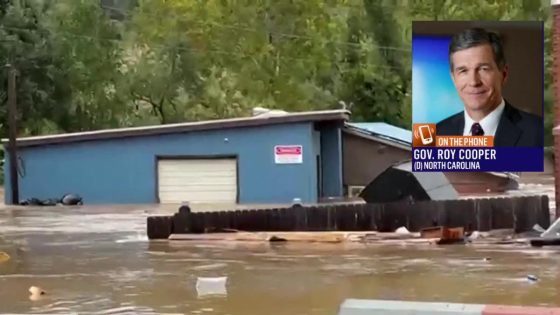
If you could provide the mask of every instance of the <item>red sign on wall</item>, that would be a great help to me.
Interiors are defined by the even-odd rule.
[[[302,145],[278,145],[274,147],[275,164],[299,164],[303,163],[303,150]]]

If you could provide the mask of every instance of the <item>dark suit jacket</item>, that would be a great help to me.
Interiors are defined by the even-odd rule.
[[[495,135],[494,142],[494,146],[501,147],[543,147],[543,119],[537,116],[517,109],[506,101],[505,107],[499,122]],[[463,135],[465,121],[463,111],[440,121],[436,126],[436,135]]]

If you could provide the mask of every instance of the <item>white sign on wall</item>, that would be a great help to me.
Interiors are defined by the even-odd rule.
[[[274,155],[276,164],[299,164],[303,163],[303,149],[302,145],[278,145],[274,147]]]

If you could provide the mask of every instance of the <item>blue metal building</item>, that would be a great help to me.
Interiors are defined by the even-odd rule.
[[[20,201],[27,198],[59,198],[68,193],[76,193],[82,196],[86,204],[130,203],[134,204],[157,203],[176,203],[184,201],[211,203],[287,203],[298,197],[304,202],[315,203],[325,197],[343,197],[342,132],[350,114],[345,110],[334,110],[266,116],[132,128],[21,138],[17,139]],[[11,204],[9,160],[5,161],[5,203]],[[4,140],[4,149],[9,144]]]

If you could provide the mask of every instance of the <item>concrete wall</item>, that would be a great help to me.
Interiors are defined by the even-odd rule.
[[[156,203],[156,155],[237,155],[239,162],[239,203],[286,203],[297,197],[306,202],[316,202],[318,193],[316,156],[321,153],[334,156],[323,157],[326,163],[335,163],[338,159],[336,149],[325,149],[318,152],[316,134],[312,123],[299,123],[249,128],[227,129],[215,131],[115,139],[21,148],[19,154],[23,161],[22,166],[23,173],[20,177],[20,200],[27,198],[58,198],[67,193],[77,193],[84,197],[84,202],[90,204],[115,203]],[[303,145],[303,164],[278,165],[274,161],[274,145]],[[9,178],[9,160],[5,164],[6,204],[11,202]],[[336,131],[326,136],[327,141],[320,143],[327,145],[336,145]],[[337,172],[325,172],[326,182],[337,182]],[[328,184],[327,191],[336,192],[336,186]]]
[[[408,301],[373,300],[347,299],[342,304],[339,309],[338,315],[507,315],[560,315],[560,308],[554,307],[542,307],[522,306],[500,305],[468,304],[458,303],[432,302]]]
[[[340,307],[338,315],[453,315],[481,315],[486,305],[472,304],[473,305],[465,304],[442,303],[435,302],[430,303],[426,302],[375,300],[346,299]]]

